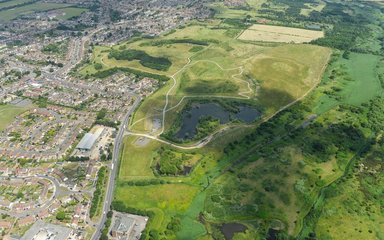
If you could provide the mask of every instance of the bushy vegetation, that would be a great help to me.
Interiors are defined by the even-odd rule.
[[[172,44],[191,44],[196,45],[207,46],[211,43],[218,43],[218,41],[213,39],[209,40],[205,40],[187,39],[165,39],[163,40],[156,40],[148,42],[142,43],[141,46],[160,46]]]
[[[107,110],[103,108],[97,114],[95,124],[97,124],[109,127],[116,128],[120,125],[120,123],[119,121],[115,121],[108,118],[107,117]]]
[[[89,157],[87,156],[70,156],[64,160],[67,160],[65,161],[76,162],[81,162],[88,161],[89,159]]]
[[[175,175],[182,174],[183,171],[185,166],[185,162],[190,159],[191,159],[192,156],[184,153],[179,153],[167,148],[160,148],[157,153],[158,155],[157,164],[156,168],[160,174],[169,175]]]
[[[111,76],[120,71],[123,72],[127,73],[131,73],[137,76],[142,77],[146,77],[155,79],[161,81],[168,81],[169,79],[169,77],[162,75],[155,74],[141,71],[130,68],[115,67],[103,71],[99,71],[93,74],[92,76],[98,78],[105,78]]]
[[[63,55],[67,52],[68,43],[69,42],[65,40],[63,41],[51,43],[47,45],[42,48],[42,52],[50,54],[54,54]]]
[[[383,169],[383,163],[379,157],[383,152],[383,139],[381,135],[384,117],[382,113],[384,100],[383,97],[378,97],[363,105],[358,109],[367,117],[363,117],[364,121],[364,126],[372,129],[375,134],[379,134],[377,138],[373,137],[362,146],[355,156],[349,163],[342,177],[337,180],[322,190],[316,203],[305,218],[304,224],[304,228],[300,235],[300,239],[315,238],[327,238],[340,239],[347,236],[352,238],[358,236],[362,239],[374,239],[374,235],[379,236],[383,236],[383,232],[377,227],[376,221],[381,218],[381,212],[380,208],[382,201],[379,195],[384,178],[383,171],[376,171],[376,169]],[[357,108],[349,108],[354,112]],[[344,221],[345,217],[350,220]]]
[[[105,187],[106,184],[108,180],[108,175],[107,168],[104,166],[100,168],[98,172],[97,177],[96,185],[92,200],[89,214],[91,219],[92,218],[97,215],[98,211],[100,211],[102,206],[103,202]]]
[[[113,50],[111,51],[108,56],[110,58],[114,58],[117,60],[126,60],[130,61],[137,60],[144,66],[149,68],[158,70],[163,71],[167,71],[172,64],[170,60],[168,58],[162,57],[154,57],[149,55],[145,52],[140,50],[129,49],[127,50],[121,50],[123,51]]]

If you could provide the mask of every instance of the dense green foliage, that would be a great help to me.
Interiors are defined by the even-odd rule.
[[[184,153],[178,153],[172,150],[164,148],[160,148],[158,152],[159,158],[158,156],[158,161],[157,170],[158,170],[160,174],[171,175],[176,175],[181,174],[184,169],[184,167],[185,161],[189,160],[191,157]]]
[[[218,41],[213,39],[207,40],[186,39],[185,39],[168,39],[164,40],[156,40],[140,44],[142,45],[140,46],[160,46],[172,44],[191,44],[196,45],[207,46],[211,43],[218,43]]]
[[[149,55],[145,52],[140,50],[129,49],[127,50],[121,50],[123,51],[113,50],[111,51],[108,56],[110,58],[114,58],[117,60],[126,60],[130,61],[137,60],[144,66],[150,68],[162,71],[167,71],[172,64],[171,62],[168,58],[162,57],[154,57]]]
[[[92,200],[89,214],[92,219],[95,215],[96,215],[97,211],[101,206],[102,208],[102,201],[104,197],[104,190],[107,180],[108,182],[107,176],[108,178],[107,172],[107,168],[103,166],[103,167],[100,168],[97,175],[96,188],[93,194],[93,196]]]
[[[91,76],[98,78],[105,78],[111,76],[119,71],[127,73],[131,73],[140,77],[146,77],[155,79],[161,81],[168,81],[169,79],[169,77],[162,75],[155,74],[141,71],[135,69],[129,68],[120,68],[117,67],[113,68],[102,71],[97,72]]]

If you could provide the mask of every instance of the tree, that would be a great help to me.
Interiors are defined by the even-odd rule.
[[[101,70],[103,68],[102,64],[98,63],[96,63],[95,62],[94,67],[96,70]]]
[[[56,219],[60,221],[63,221],[66,217],[66,216],[65,212],[61,211],[59,211],[56,215]]]

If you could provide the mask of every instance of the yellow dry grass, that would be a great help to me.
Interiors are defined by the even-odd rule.
[[[238,38],[239,40],[258,41],[270,42],[301,43],[310,42],[310,41],[323,37],[324,33],[320,31],[309,30],[296,28],[277,26],[254,24],[249,28],[242,33]]]

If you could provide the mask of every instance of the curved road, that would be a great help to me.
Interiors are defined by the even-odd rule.
[[[54,194],[44,203],[40,206],[37,206],[33,208],[19,212],[14,212],[6,210],[0,210],[1,215],[2,214],[7,214],[13,217],[19,218],[24,217],[31,215],[36,215],[36,214],[50,206],[55,199],[56,199],[59,194],[60,189],[60,185],[58,181],[53,177],[51,177],[47,175],[42,175],[38,174],[38,175],[26,177],[16,177],[13,179],[19,179],[38,178],[42,178],[47,180],[50,181],[54,188]],[[0,177],[5,179],[7,178],[5,177]]]

